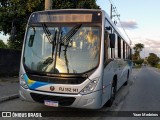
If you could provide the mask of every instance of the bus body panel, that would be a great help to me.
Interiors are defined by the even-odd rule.
[[[46,96],[46,100],[47,100],[47,98],[55,97],[56,99],[61,98],[66,98],[72,101],[74,103],[70,104],[64,105],[63,104],[59,106],[70,107],[81,108],[92,109],[96,109],[100,108],[110,99],[111,87],[111,83],[115,74],[116,75],[118,76],[118,84],[117,88],[119,89],[126,80],[126,74],[130,68],[127,64],[122,65],[118,67],[121,62],[125,63],[124,60],[120,60],[116,59],[111,62],[104,68],[104,34],[106,17],[106,13],[102,10],[97,10],[98,11],[102,13],[102,22],[101,33],[100,40],[101,38],[100,47],[100,57],[98,66],[94,72],[83,82],[80,84],[75,85],[69,84],[56,84],[50,83],[46,84],[39,82],[35,80],[30,80],[29,78],[25,81],[30,81],[29,89],[26,89],[21,86],[20,85],[20,90],[19,92],[22,100],[23,99],[29,101],[37,102],[41,102],[42,104],[42,101],[38,101],[36,97],[34,96],[40,96],[45,98],[44,96]],[[96,86],[92,92],[87,94],[82,94],[81,91],[89,84],[91,80],[96,79],[94,78],[98,78],[98,82]],[[21,63],[20,68],[19,77],[20,81],[23,75],[27,75],[23,65],[23,59],[26,39],[24,41],[22,52]],[[55,90],[51,91],[50,87],[54,85],[54,89]],[[27,38],[27,29],[26,27],[26,31],[24,39],[25,38]],[[75,89],[74,90],[70,90],[66,89],[66,91],[65,88]],[[81,10],[84,11],[93,11],[91,10]],[[36,84],[33,88],[32,83]],[[42,84],[40,85],[38,87],[38,84]],[[109,21],[113,24],[110,20]],[[96,10],[92,10],[95,11],[97,11]],[[107,19],[109,19],[108,16]],[[60,11],[62,10],[57,10]],[[62,88],[61,90],[59,89]],[[44,105],[44,100],[43,103]]]
[[[32,102],[39,102],[39,101],[33,99],[35,98],[32,98],[30,94],[32,93],[39,94],[42,96],[42,95],[46,96],[47,95],[53,97],[51,96],[56,97],[64,97],[65,100],[65,97],[74,97],[75,99],[75,101],[71,104],[73,105],[66,106],[60,105],[58,106],[67,107],[81,108],[94,109],[98,109],[102,107],[102,103],[101,98],[102,90],[96,91],[92,93],[86,95],[82,95],[78,94],[77,95],[63,94],[52,93],[46,92],[42,92],[30,90],[29,89],[27,90],[20,86],[20,92],[19,90],[20,97],[21,99]],[[40,103],[45,104],[41,102],[40,102]],[[47,101],[47,98],[46,99]]]
[[[116,67],[120,65],[117,63],[121,60],[115,60],[111,62],[104,68],[103,77],[103,84],[102,99],[103,103],[102,101],[103,106],[110,98],[111,96],[111,89],[112,83],[114,76],[117,76],[117,92],[120,89],[127,80],[127,76],[128,77],[127,75],[129,71],[129,75],[130,77],[131,72],[131,68],[127,63],[125,60],[126,65],[125,63],[122,67],[123,68]],[[128,78],[128,80],[129,79],[131,78]],[[122,61],[124,61],[123,59]]]
[[[102,103],[103,105],[110,99],[111,95],[111,89],[113,80],[116,75],[117,83],[117,92],[121,86],[127,81],[127,75],[129,71],[129,76],[130,78],[131,70],[131,65],[128,63],[132,62],[128,59],[118,58],[115,57],[115,51],[113,50],[114,52],[112,53],[114,57],[111,56],[111,53],[108,52],[112,52],[111,51],[107,51],[109,56],[111,57],[110,60],[111,62],[108,63],[107,66],[104,67],[103,76],[103,86]],[[104,13],[105,14],[103,19],[104,19],[103,23],[105,23],[104,25],[105,27],[109,27],[110,25],[111,29],[112,30],[107,30],[107,31],[109,34],[114,32],[115,35],[116,33],[116,41],[118,40],[117,36],[121,36],[123,40],[124,37],[123,36],[115,26],[113,22],[110,20],[108,15]],[[108,36],[108,41],[110,41],[109,37]],[[105,51],[105,48],[103,48],[104,49]],[[104,40],[103,38],[102,40]],[[102,46],[104,47],[104,45]]]

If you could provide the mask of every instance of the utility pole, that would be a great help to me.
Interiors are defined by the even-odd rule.
[[[53,1],[51,0],[45,0],[45,10],[52,10],[52,5]]]

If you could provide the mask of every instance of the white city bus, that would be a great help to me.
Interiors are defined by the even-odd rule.
[[[117,90],[123,85],[127,83],[131,73],[131,48],[122,36],[119,31],[107,15],[103,10],[94,10],[78,9],[74,10],[69,9],[65,10],[56,10],[35,12],[31,14],[28,22],[24,39],[19,76],[20,80],[20,95],[23,100],[39,102],[45,105],[56,107],[69,107],[93,109],[101,108],[106,102],[111,105],[115,97]]]

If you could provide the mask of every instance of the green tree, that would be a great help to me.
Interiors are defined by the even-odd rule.
[[[0,31],[3,31],[5,35],[6,34],[11,35],[11,30],[13,21],[16,21],[13,23],[15,23],[17,27],[16,32],[17,30],[17,35],[16,39],[12,40],[11,41],[11,37],[8,41],[8,45],[10,48],[17,49],[21,49],[25,32],[25,28],[29,17],[31,13],[35,11],[39,11],[44,10],[44,4],[45,0],[0,0]],[[97,9],[100,7],[96,5],[96,0],[53,0],[53,9],[59,9],[76,8],[80,8],[93,9]]]
[[[81,8],[92,9],[100,9],[100,7],[96,4],[96,0],[78,0],[78,3],[77,8]],[[75,1],[76,0],[74,0],[74,1]]]
[[[11,37],[8,41],[8,45],[10,48],[17,49],[21,49],[23,41],[25,31],[25,27],[28,19],[30,15],[33,11],[42,10],[43,10],[44,6],[44,0],[0,0],[0,31],[3,31],[5,35],[7,35],[5,34],[11,35],[12,22],[15,21],[16,21],[15,23],[17,27],[17,35],[16,39],[12,40],[11,41]]]
[[[140,57],[140,53],[144,47],[144,45],[140,43],[139,43],[135,44],[135,46],[133,48],[135,52],[134,55],[136,59],[140,60],[141,58]]]
[[[149,64],[153,66],[157,65],[160,59],[159,58],[156,54],[152,53],[150,53],[148,59],[147,60]]]
[[[7,45],[2,41],[4,40],[0,40],[0,48],[7,48]]]
[[[78,8],[93,9],[100,9],[98,5],[96,4],[96,0],[53,0],[53,7],[51,8],[56,9],[71,9]]]

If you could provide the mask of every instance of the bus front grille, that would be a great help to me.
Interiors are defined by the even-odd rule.
[[[60,106],[68,106],[72,105],[76,98],[72,97],[68,97],[56,96],[46,95],[34,93],[30,93],[31,96],[33,100],[40,103],[44,103],[44,100],[58,101]]]

